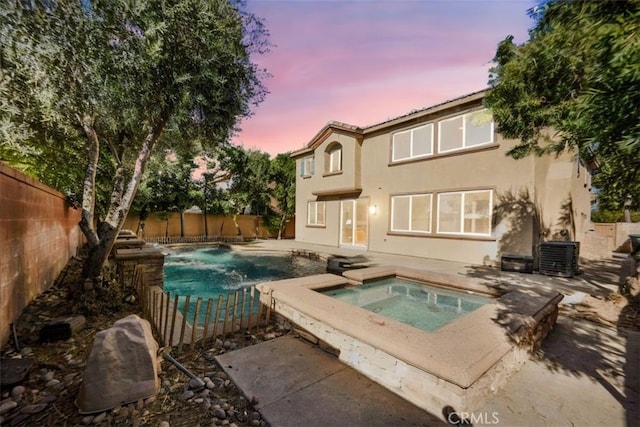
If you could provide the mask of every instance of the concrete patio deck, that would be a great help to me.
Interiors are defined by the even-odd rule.
[[[481,410],[467,416],[474,425],[541,426],[575,425],[588,426],[640,426],[640,333],[568,316],[569,311],[560,315],[555,329],[518,372],[514,373],[504,387],[488,397]],[[250,398],[255,395],[261,402],[256,406],[273,427],[308,425],[312,426],[373,425],[442,425],[441,414],[428,414],[407,403],[382,403],[398,397],[358,374],[349,372],[349,368],[311,344],[287,337],[220,356],[219,361],[239,388]],[[349,256],[359,255],[367,265],[399,265],[479,278],[492,282],[500,281],[524,287],[546,287],[557,290],[566,295],[565,301],[570,304],[579,302],[584,295],[603,297],[618,289],[617,265],[609,261],[598,261],[583,265],[584,273],[573,278],[548,277],[535,274],[507,273],[495,269],[437,260],[352,251],[288,241],[262,241],[245,249],[287,251],[295,249],[312,251],[325,258],[330,255]],[[375,415],[371,418],[363,418],[368,414]],[[295,349],[290,346],[295,341]]]

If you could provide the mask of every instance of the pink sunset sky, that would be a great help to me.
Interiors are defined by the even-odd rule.
[[[359,126],[367,126],[454,98],[486,88],[489,68],[498,43],[511,33],[519,44],[528,39],[528,29],[534,24],[525,12],[538,2],[530,0],[423,0],[404,1],[248,0],[246,9],[264,20],[274,46],[269,53],[253,59],[274,76],[264,82],[270,92],[264,102],[254,109],[254,115],[241,123],[241,131],[233,140],[247,149],[259,149],[273,155],[303,148],[326,123],[333,120]]]

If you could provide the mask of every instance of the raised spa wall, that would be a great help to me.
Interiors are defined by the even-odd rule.
[[[528,356],[528,351],[537,346],[552,328],[556,318],[561,294],[485,286],[475,279],[400,267],[372,267],[346,272],[341,276],[325,274],[258,284],[261,302],[305,331],[304,335],[333,349],[341,361],[419,407],[444,419],[442,410],[446,407],[452,407],[458,412],[470,412],[479,408],[490,393],[501,387],[512,373],[518,370]],[[396,277],[434,284],[464,292],[470,292],[495,297],[495,302],[487,304],[434,332],[427,332],[317,292],[347,285],[359,285],[372,279]]]

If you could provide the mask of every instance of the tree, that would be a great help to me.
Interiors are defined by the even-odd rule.
[[[226,141],[241,118],[250,115],[250,107],[262,101],[267,92],[260,80],[267,75],[251,61],[251,55],[268,51],[267,32],[259,19],[243,11],[241,2],[233,0],[108,0],[68,0],[23,2],[15,0],[3,2],[0,11],[0,132],[4,137],[3,150],[35,165],[32,153],[43,154],[45,162],[51,159],[48,155],[63,147],[71,150],[83,168],[81,228],[88,241],[90,251],[82,275],[97,281],[115,239],[128,213],[150,155],[163,138],[181,141],[197,141],[206,147]],[[96,174],[101,164],[109,172],[111,187],[103,219],[96,220]]]
[[[639,208],[640,201],[640,91],[640,0],[618,1],[614,0],[590,1],[586,0],[564,1],[547,1],[529,12],[536,21],[528,42],[516,46],[511,35],[499,44],[490,75],[491,90],[484,101],[492,111],[500,133],[507,137],[522,140],[509,154],[518,159],[533,153],[539,155],[573,149],[578,153],[583,163],[592,166],[594,173],[593,183],[598,189],[598,201],[601,208],[608,209]]]
[[[273,195],[277,203],[276,212],[279,219],[276,227],[278,239],[281,238],[287,221],[291,219],[295,214],[295,191],[296,169],[295,160],[291,157],[289,152],[279,154],[271,161],[270,168],[270,177],[273,187]]]
[[[179,212],[181,221],[181,236],[184,237],[184,211],[190,208],[199,202],[199,189],[196,183],[192,178],[192,172],[197,166],[194,162],[194,156],[189,152],[180,154],[170,153],[164,156],[166,161],[154,163],[150,169],[151,175],[144,183],[143,194],[148,195],[147,206],[151,211],[162,212],[167,219],[168,226],[168,212]]]

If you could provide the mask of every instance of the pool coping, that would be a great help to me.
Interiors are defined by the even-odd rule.
[[[486,286],[471,278],[419,270],[405,267],[379,266],[345,272],[344,277],[331,274],[325,274],[258,284],[262,303],[274,307],[275,302],[294,307],[313,321],[325,323],[336,330],[370,344],[371,346],[404,362],[464,389],[471,387],[475,382],[521,342],[531,327],[551,307],[556,306],[562,298],[561,293],[528,290],[524,291]],[[494,303],[489,303],[434,332],[427,332],[316,292],[320,289],[365,282],[370,279],[390,276],[405,277],[440,284],[453,284],[449,288],[463,287],[479,293],[492,294],[497,297]],[[352,365],[358,361],[345,361]]]

